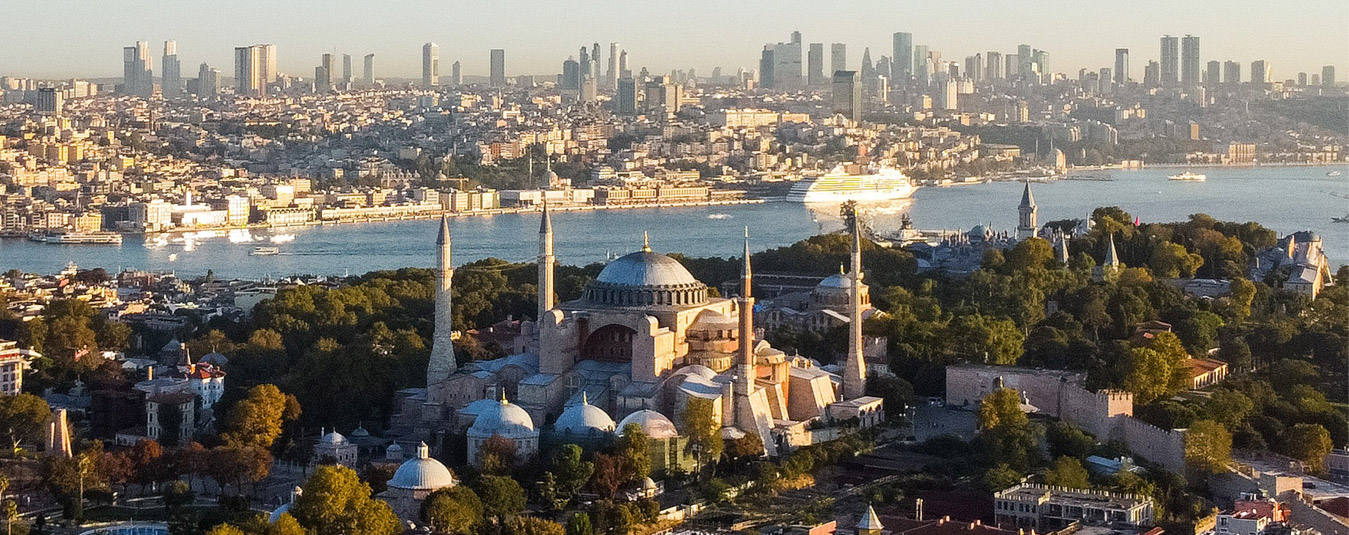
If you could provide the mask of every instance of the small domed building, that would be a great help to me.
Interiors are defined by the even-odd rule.
[[[648,449],[653,473],[658,473],[675,470],[682,471],[691,471],[697,468],[697,461],[689,452],[687,437],[681,436],[674,423],[660,412],[648,409],[644,409],[632,413],[619,422],[617,427],[619,436],[626,436],[630,425],[635,425],[648,437],[649,443]]]
[[[416,456],[401,464],[387,484],[387,489],[376,497],[389,504],[397,516],[404,521],[418,522],[421,504],[429,494],[443,488],[451,487],[457,484],[452,472],[439,461],[430,457],[429,446],[422,442],[418,447]]]
[[[467,440],[467,459],[469,464],[478,466],[480,459],[480,449],[492,436],[500,436],[511,441],[515,446],[517,456],[523,459],[537,454],[539,446],[539,431],[535,428],[532,418],[523,408],[509,402],[504,397],[498,402],[485,406],[466,432]]]
[[[313,464],[320,464],[326,459],[331,459],[338,464],[351,468],[356,468],[359,449],[357,445],[335,430],[322,435],[314,447]]]

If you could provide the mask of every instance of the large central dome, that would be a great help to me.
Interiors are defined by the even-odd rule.
[[[596,282],[619,286],[646,287],[669,287],[700,283],[679,262],[668,256],[662,254],[644,250],[628,254],[615,260],[607,265],[597,277]]]
[[[590,304],[628,307],[671,306],[699,305],[707,302],[707,287],[691,275],[688,270],[676,260],[666,255],[653,252],[648,246],[639,251],[628,254],[609,263],[586,289],[585,298]]]

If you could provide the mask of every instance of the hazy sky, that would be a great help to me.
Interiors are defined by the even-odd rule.
[[[3,5],[4,37],[0,44],[0,75],[43,77],[120,77],[122,48],[142,39],[151,43],[157,77],[163,40],[176,39],[185,77],[193,77],[201,61],[232,74],[232,46],[273,42],[278,48],[281,72],[311,77],[322,52],[351,53],[356,77],[360,75],[361,55],[375,53],[377,77],[419,77],[421,43],[434,40],[440,47],[442,76],[456,59],[462,62],[465,75],[486,74],[489,49],[507,49],[507,74],[553,74],[581,46],[600,41],[607,61],[609,41],[619,41],[628,52],[633,70],[646,66],[657,72],[694,67],[704,76],[714,67],[755,69],[763,43],[787,40],[792,30],[802,30],[805,42],[847,42],[851,68],[859,64],[863,47],[871,47],[873,61],[890,54],[891,33],[906,30],[948,60],[991,50],[1008,53],[1021,43],[1049,51],[1050,70],[1075,74],[1079,68],[1113,66],[1114,47],[1131,48],[1131,76],[1140,80],[1145,62],[1157,58],[1161,34],[1201,36],[1201,60],[1240,60],[1246,77],[1251,59],[1269,59],[1275,79],[1293,78],[1298,71],[1319,73],[1321,65],[1336,64],[1342,80],[1349,76],[1349,2],[1342,0],[948,0],[942,1],[802,0],[556,1],[532,0],[466,1],[387,0],[10,0]]]

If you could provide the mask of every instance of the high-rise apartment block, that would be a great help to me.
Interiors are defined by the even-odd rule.
[[[492,49],[490,52],[490,72],[489,83],[494,87],[504,87],[506,84],[505,49]]]
[[[1000,52],[991,51],[987,53],[986,60],[985,76],[989,80],[1000,80],[1004,78],[1005,74],[1003,62],[1003,56]]]
[[[437,44],[433,42],[428,42],[423,45],[422,50],[422,87],[427,88],[435,87],[439,85],[439,48]]]
[[[1210,60],[1206,65],[1206,70],[1203,82],[1206,87],[1216,87],[1221,84],[1221,77],[1222,65],[1220,61],[1214,60]]]
[[[912,34],[907,32],[895,32],[892,37],[891,71],[890,76],[895,83],[901,86],[907,84],[911,77],[914,63]]]
[[[618,80],[615,102],[615,112],[620,115],[635,115],[637,108],[637,101],[636,84],[634,79],[630,77],[626,77]]]
[[[820,87],[825,83],[824,64],[824,47],[823,43],[811,43],[808,50],[807,61],[808,85],[815,87]]]
[[[1116,48],[1115,54],[1114,81],[1116,85],[1121,86],[1126,85],[1129,80],[1129,49],[1125,48]]]
[[[124,65],[123,90],[124,94],[146,97],[152,96],[153,91],[153,84],[152,61],[149,51],[148,43],[144,41],[137,41],[135,46],[124,47]]]
[[[829,71],[830,73],[842,70],[847,70],[847,48],[845,43],[831,43],[831,54]]]
[[[164,98],[176,98],[183,95],[183,82],[181,76],[181,65],[177,55],[175,41],[165,41],[163,56],[161,62],[161,93]]]
[[[1181,86],[1187,90],[1192,90],[1198,87],[1200,83],[1200,47],[1199,38],[1195,36],[1187,35],[1182,38],[1180,75],[1181,81]]]
[[[269,44],[260,44],[235,48],[235,81],[236,93],[240,95],[257,96],[262,96],[266,94],[268,85],[275,80],[277,73],[277,58],[275,45]]]
[[[1250,79],[1252,84],[1258,86],[1267,86],[1272,78],[1267,60],[1256,60],[1251,63],[1251,68]]]
[[[1335,66],[1331,65],[1327,65],[1322,67],[1321,80],[1321,85],[1328,87],[1334,86],[1336,82]]]
[[[1161,37],[1161,48],[1159,70],[1160,85],[1165,88],[1176,88],[1179,82],[1179,39],[1169,35]]]
[[[368,87],[374,85],[374,54],[372,53],[364,56],[363,69],[363,84]]]
[[[843,115],[855,123],[861,121],[862,107],[862,90],[861,77],[858,71],[835,71],[832,77],[832,96],[834,113]]]
[[[202,63],[199,68],[197,83],[197,92],[198,98],[205,100],[214,100],[218,98],[221,90],[220,70],[212,68],[207,63]]]
[[[1229,60],[1224,62],[1223,84],[1232,85],[1240,84],[1241,80],[1241,64],[1238,62]]]

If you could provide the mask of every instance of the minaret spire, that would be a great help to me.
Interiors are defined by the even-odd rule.
[[[850,297],[850,327],[849,346],[843,377],[843,399],[852,399],[865,395],[866,369],[863,355],[862,332],[862,311],[860,287],[862,280],[860,221],[858,215],[854,211],[852,234]]]
[[[754,355],[753,351],[754,341],[753,311],[754,299],[752,295],[752,274],[748,227],[746,227],[744,248],[743,267],[740,283],[741,287],[741,296],[739,302],[739,318],[740,344],[737,352],[736,389],[737,394],[748,394],[752,391],[754,384]]]
[[[438,256],[437,285],[435,300],[435,325],[432,348],[426,376],[428,386],[443,382],[454,373],[457,365],[454,353],[452,337],[451,288],[453,275],[451,237],[448,216],[443,216],[436,243],[439,247]]]
[[[550,212],[546,200],[543,206],[539,235],[538,276],[538,311],[535,322],[541,322],[544,316],[554,305],[554,268],[555,260],[553,242],[553,231]]]

